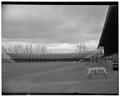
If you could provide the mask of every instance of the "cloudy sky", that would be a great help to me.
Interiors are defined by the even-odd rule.
[[[6,39],[24,41],[22,40],[29,41],[36,41],[42,43],[63,43],[72,44],[77,43],[81,41],[84,41],[88,43],[95,43],[99,41],[103,27],[106,16],[108,10],[108,6],[102,5],[3,5],[2,10],[2,39]]]

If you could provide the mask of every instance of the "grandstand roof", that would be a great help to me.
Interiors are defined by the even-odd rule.
[[[100,40],[98,47],[99,48],[100,47],[104,47],[104,54],[105,56],[113,54],[118,52],[118,5],[111,5],[109,8],[108,12],[104,26]]]

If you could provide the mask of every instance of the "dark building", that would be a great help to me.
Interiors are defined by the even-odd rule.
[[[118,5],[110,5],[109,8],[105,22],[102,33],[99,43],[98,48],[101,47],[105,48],[104,49],[104,55],[106,56],[116,53],[118,53]]]

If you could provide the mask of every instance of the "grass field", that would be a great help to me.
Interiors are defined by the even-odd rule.
[[[110,65],[105,65],[107,69],[108,74],[106,75],[108,76],[107,79],[101,78],[102,77],[98,78],[91,79],[93,80],[88,79],[88,74],[87,76],[88,68],[90,63],[84,62],[85,63],[75,62],[20,62],[10,63],[5,62],[7,63],[2,63],[2,92],[5,93],[83,93],[108,94],[117,94],[118,92],[118,72],[114,71],[112,71]],[[101,66],[101,64],[96,62],[91,63],[96,66]],[[105,64],[109,64],[109,61],[108,63],[106,62]]]

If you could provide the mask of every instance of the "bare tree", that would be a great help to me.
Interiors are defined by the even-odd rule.
[[[88,50],[87,49],[87,48],[84,42],[81,42],[76,45],[77,49],[78,54],[79,53],[82,53]]]
[[[41,45],[39,43],[36,48],[36,53],[39,54],[40,54],[41,50],[39,49],[41,49]]]
[[[41,54],[46,54],[47,53],[47,49],[45,45],[42,45],[41,48]]]
[[[82,52],[82,43],[81,42],[76,45],[77,49],[77,52],[80,53]]]
[[[87,48],[84,42],[83,43],[83,52],[87,51]]]
[[[7,51],[5,47],[3,45],[2,47],[2,53],[6,53]]]

